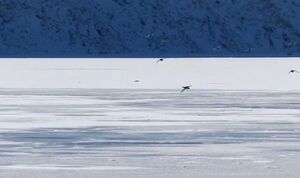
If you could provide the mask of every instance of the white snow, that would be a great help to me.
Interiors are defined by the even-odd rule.
[[[300,60],[294,59],[168,59],[164,62],[157,64],[155,59],[132,60],[126,59],[85,59],[16,59],[8,60],[2,59],[0,64],[0,177],[7,178],[28,177],[32,178],[47,177],[51,178],[120,177],[156,177],[160,178],[183,177],[194,177],[215,178],[224,177],[269,178],[280,177],[295,178],[299,176],[300,142],[300,74],[288,74],[290,69],[300,70]],[[180,94],[181,85],[192,84],[192,90]],[[134,83],[137,78],[141,83]]]
[[[223,89],[238,90],[242,89],[251,90],[300,90],[300,74],[288,74],[291,69],[300,70],[300,62],[299,58],[281,58],[241,59],[221,58],[219,59],[166,59],[164,62],[156,63],[156,59],[0,59],[0,88],[109,88],[122,89],[126,88],[135,89],[178,89],[184,85],[192,85],[192,88],[203,89]],[[133,82],[140,79],[139,83]]]

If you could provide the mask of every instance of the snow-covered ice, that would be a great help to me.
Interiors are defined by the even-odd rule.
[[[288,74],[291,69],[300,70],[300,58],[292,58],[288,59],[280,58],[232,59],[228,58],[226,59],[166,59],[164,62],[156,63],[157,59],[64,59],[18,59],[0,60],[0,88],[95,88],[134,89],[179,89],[184,85],[192,85],[192,88],[205,89],[254,90],[300,90],[300,77],[296,74]],[[135,80],[141,81],[136,84]]]
[[[21,177],[37,178],[42,177],[84,178],[89,177],[241,177],[271,178],[276,177],[298,177],[300,173],[299,165],[300,153],[300,75],[288,73],[290,69],[300,69],[300,61],[293,59],[240,59],[184,60],[176,59],[157,64],[155,60],[148,59],[143,61],[122,59],[106,60],[86,60],[81,59],[47,60],[29,59],[25,60],[0,60],[0,177],[10,178]],[[192,84],[192,90],[180,94],[181,85]],[[138,84],[133,81],[140,80]]]

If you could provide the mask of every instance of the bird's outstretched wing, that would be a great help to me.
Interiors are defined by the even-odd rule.
[[[165,60],[163,59],[158,59],[156,62],[156,63],[163,62]]]
[[[180,93],[183,93],[186,89],[187,88],[183,88]]]

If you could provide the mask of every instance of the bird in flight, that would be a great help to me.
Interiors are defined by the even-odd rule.
[[[163,60],[165,59],[161,58],[160,59],[155,62],[157,63],[165,61]]]
[[[187,90],[190,90],[192,85],[188,85],[190,86],[183,86],[181,92],[182,93]]]
[[[139,83],[141,81],[139,80],[134,80],[135,83]]]
[[[295,70],[290,70],[289,74],[294,73],[299,73],[299,71]]]

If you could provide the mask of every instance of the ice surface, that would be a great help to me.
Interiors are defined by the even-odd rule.
[[[29,177],[33,178],[44,177],[82,178],[91,177],[219,177],[254,177],[258,178],[289,177],[298,177],[300,173],[299,169],[300,149],[300,102],[300,92],[276,91],[264,91],[194,90],[181,94],[175,89],[168,90],[154,89],[118,89],[113,90],[101,89],[0,89],[0,177],[10,178],[21,177]]]
[[[183,85],[192,85],[192,89],[218,89],[241,90],[283,90],[287,91],[296,90],[300,91],[300,74],[289,74],[289,70],[300,70],[300,62],[299,58],[262,58],[258,59],[166,59],[164,62],[156,63],[156,59],[75,59],[16,59],[0,59],[0,88],[102,88],[106,89],[110,88],[119,89],[176,89],[180,90]],[[141,81],[136,84],[135,80]]]
[[[36,178],[45,177],[49,178],[124,177],[156,177],[161,178],[172,177],[237,177],[256,178],[299,177],[300,141],[300,74],[288,74],[291,69],[300,70],[300,61],[296,59],[169,59],[157,64],[155,59],[133,60],[134,59],[93,60],[69,59],[65,60],[45,59],[0,59],[0,177],[7,178],[25,177]],[[191,91],[180,93],[181,86],[193,84]],[[133,82],[140,79],[139,83]]]

